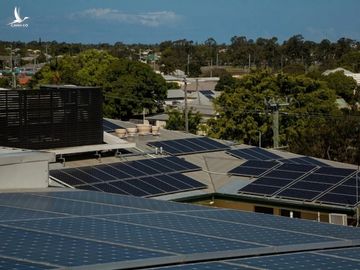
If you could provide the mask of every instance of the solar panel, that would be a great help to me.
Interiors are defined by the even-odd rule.
[[[200,94],[201,93],[205,95],[215,95],[215,93],[213,91],[209,90],[200,90]]]
[[[239,193],[246,193],[250,194],[271,196],[276,194],[279,191],[289,185],[295,182],[299,179],[313,170],[315,166],[308,165],[286,164],[282,164],[282,165],[274,169],[267,172],[256,180],[248,185],[239,190]]]
[[[356,228],[240,211],[227,210],[113,194],[87,191],[50,191],[48,192],[0,193],[0,205],[20,210],[9,219],[0,221],[0,268],[11,269],[31,269],[31,267],[41,269],[82,267],[82,269],[133,269],[157,267],[167,269],[183,269],[222,269],[290,269],[290,263],[310,269],[328,269],[339,268],[341,263],[348,269],[358,269],[359,254],[360,229]],[[50,216],[38,214],[27,215],[26,211],[45,213]],[[229,260],[225,258],[242,258]]]
[[[284,190],[278,194],[279,197],[283,197],[291,199],[300,200],[307,200],[312,201],[316,199],[319,195],[331,189],[340,183],[356,171],[351,169],[327,167],[321,167],[315,171],[311,174],[307,175],[295,184]],[[331,199],[332,195],[327,195],[321,199],[323,200],[327,200]],[[338,201],[337,196],[333,196],[334,200]]]
[[[356,261],[341,257],[329,256],[328,253],[322,253],[308,252],[306,253],[289,254],[281,255],[267,256],[255,258],[242,259],[229,262],[236,264],[239,264],[245,267],[249,267],[252,269],[267,269],[271,270],[286,269],[315,269],[330,270],[337,269],[341,270],[354,269],[360,269],[360,261]]]
[[[172,140],[160,141],[154,142],[150,142],[146,145],[159,148],[162,147],[163,151],[169,154],[174,155],[182,155],[198,153],[202,153],[216,151],[220,151],[229,149],[230,148],[226,145],[213,140],[206,137],[197,137],[195,138],[191,138]]]
[[[353,176],[319,198],[316,200],[319,202],[331,204],[346,205],[354,206],[360,201],[359,198],[360,190],[359,185],[360,187],[360,181],[356,179],[356,176]],[[356,181],[359,181],[358,186],[356,185]]]
[[[19,270],[38,269],[54,269],[55,267],[53,266],[40,264],[38,263],[31,263],[21,260],[22,259],[17,260],[6,258],[1,258],[0,256],[0,269],[15,269]]]
[[[73,187],[88,190],[94,190],[113,193],[147,197],[160,195],[177,192],[181,192],[198,189],[207,188],[205,185],[189,177],[179,174],[179,172],[187,172],[199,170],[199,167],[180,158],[176,157],[161,158],[97,165],[96,166],[55,170],[50,171],[51,177]]]
[[[214,99],[215,95],[215,93],[213,91],[209,90],[200,90],[200,93],[204,95],[206,97],[211,100]]]
[[[231,270],[240,269],[238,270],[261,269],[273,270],[286,269],[313,269],[330,270],[337,269],[341,270],[354,269],[359,269],[360,267],[359,248],[346,248],[342,249],[336,249],[327,251],[303,252],[291,254],[275,255],[256,257],[233,260],[225,260],[214,262],[209,262],[193,264],[186,264],[174,266],[151,268],[149,269],[168,270],[180,270],[184,269],[189,270],[209,270],[207,269]]]
[[[78,186],[77,188],[92,190],[95,188],[98,190],[111,193],[132,195],[145,197],[156,196],[178,192],[181,192],[199,189],[206,188],[207,186],[189,177],[182,174],[174,173],[172,174],[166,174],[136,178],[120,181],[111,181],[104,183],[89,185]]]
[[[295,164],[303,164],[314,165],[324,167],[330,166],[327,164],[322,162],[315,159],[311,157],[305,156],[301,157],[286,159],[282,159],[281,162]]]
[[[108,133],[115,132],[116,128],[117,129],[123,128],[122,127],[109,121],[105,119],[103,119],[103,131],[108,132]]]
[[[257,177],[278,165],[280,164],[278,162],[272,161],[251,160],[245,162],[241,165],[229,171],[228,174],[232,175]]]
[[[279,156],[259,147],[249,147],[251,148],[236,149],[227,151],[227,153],[238,158],[248,160],[264,160],[262,161],[271,160],[276,160],[281,159],[283,158]]]

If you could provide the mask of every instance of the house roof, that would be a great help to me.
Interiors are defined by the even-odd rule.
[[[304,268],[309,266],[324,269],[329,269],[338,264],[356,270],[360,267],[359,259],[360,229],[270,215],[178,203],[91,191],[65,191],[61,189],[44,189],[26,192],[22,191],[4,193],[0,193],[0,240],[3,247],[0,251],[0,265],[7,269],[19,268],[56,269],[134,269],[155,267],[165,269],[188,269],[192,267],[199,269],[205,264],[205,269],[232,269],[253,268],[262,261],[261,269],[277,269],[282,264],[286,270],[295,261],[297,266]]]

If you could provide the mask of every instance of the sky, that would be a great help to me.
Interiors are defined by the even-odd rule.
[[[122,42],[127,44],[140,43],[153,44],[168,40],[186,39],[201,43],[212,36],[218,43],[230,43],[231,37],[236,36],[245,36],[250,39],[278,37],[280,43],[294,35],[301,34],[307,40],[312,40],[318,42],[324,39],[335,41],[342,37],[360,40],[360,0],[354,0],[182,0],[32,0],[0,0],[0,40],[13,41],[31,41],[40,39],[44,41],[95,43],[109,43]],[[20,8],[20,18],[30,17],[23,22],[28,27],[12,27],[8,24],[14,20],[14,7]]]

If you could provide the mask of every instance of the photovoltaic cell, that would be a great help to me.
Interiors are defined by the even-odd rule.
[[[329,165],[323,162],[317,160],[311,157],[305,156],[301,157],[286,159],[282,159],[281,162],[295,164],[303,164],[314,165],[324,167],[329,166]]]
[[[330,270],[337,269],[341,270],[352,269],[358,269],[360,266],[360,261],[354,261],[344,258],[338,257],[334,257],[326,256],[326,254],[312,253],[309,252],[305,253],[289,254],[281,255],[267,256],[255,258],[251,258],[231,261],[231,263],[239,264],[244,266],[251,267],[257,269],[267,269],[271,270],[290,269],[315,269]]]
[[[351,169],[338,168],[330,167],[320,167],[315,171],[308,175],[303,178],[295,184],[284,190],[277,195],[280,197],[284,197],[297,200],[306,200],[313,201],[323,193],[330,191],[331,193],[335,192],[331,189],[352,175],[355,171]],[[338,204],[339,198],[335,195],[336,196],[329,194],[322,196],[321,201],[334,199]],[[343,201],[353,201],[348,198],[344,197]]]
[[[279,187],[275,186],[261,185],[254,184],[250,184],[239,190],[240,193],[248,193],[258,195],[267,195],[269,196],[279,190]]]
[[[64,269],[80,266],[84,269],[140,269],[244,269],[290,269],[294,266],[299,267],[293,269],[358,269],[360,260],[359,250],[360,236],[360,228],[348,227],[241,211],[217,209],[195,205],[175,203],[100,192],[80,191],[49,191],[51,192],[0,193],[0,206],[17,209],[11,218],[0,222],[0,268],[11,269],[44,269],[59,268]],[[242,258],[229,260],[223,258]],[[160,265],[173,265],[164,267]]]
[[[202,153],[216,151],[220,151],[229,149],[229,147],[224,144],[218,142],[214,140],[210,139],[206,137],[197,137],[195,138],[191,138],[172,140],[161,141],[153,142],[149,142],[148,145],[159,148],[161,147],[166,152],[172,155],[182,155],[198,153]]]
[[[270,160],[268,161],[281,159],[283,158],[279,156],[270,152],[265,149],[258,147],[249,147],[251,148],[236,149],[227,151],[227,153],[238,158],[244,159],[247,160],[264,160],[262,161]]]
[[[293,254],[275,255],[249,258],[234,260],[225,260],[216,262],[212,262],[193,264],[187,264],[175,266],[152,268],[150,269],[167,270],[207,270],[211,269],[218,270],[231,270],[235,269],[244,270],[254,269],[269,270],[283,270],[292,269],[296,270],[311,269],[332,270],[336,269],[340,270],[355,269],[360,268],[359,252],[359,248],[345,248],[343,249],[337,249],[328,251],[314,252],[302,252]]]
[[[280,164],[278,162],[272,161],[252,160],[248,160],[241,165],[229,171],[228,174],[234,175],[255,176],[259,176],[269,170],[278,165]]]
[[[206,186],[187,176],[181,176],[180,172],[187,172],[199,170],[199,167],[180,158],[176,157],[166,157],[164,158],[158,158],[108,164],[104,164],[93,166],[56,170],[50,171],[51,177],[61,181],[69,185],[80,189],[101,191],[113,193],[128,194],[138,196],[152,196],[197,189],[206,188]],[[148,180],[152,180],[150,184]],[[166,174],[172,174],[171,176]]]
[[[295,182],[302,177],[316,168],[317,167],[309,165],[287,164],[283,164],[274,169],[269,171],[263,175],[253,182],[239,190],[240,193],[248,193],[258,195],[264,195],[271,196],[275,194],[285,187],[290,185]],[[282,193],[280,192],[279,197]]]
[[[27,262],[19,259],[19,260],[10,259],[8,258],[4,258],[0,257],[0,269],[13,270],[29,270],[34,269],[32,270],[39,269],[54,269],[58,267],[54,266],[53,266],[36,263]]]

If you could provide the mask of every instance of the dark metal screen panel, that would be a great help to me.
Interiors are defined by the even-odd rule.
[[[100,144],[103,142],[102,123],[102,96],[100,88],[82,87],[53,87],[49,86],[34,90],[0,90],[0,129],[2,130],[0,134],[0,145],[4,146],[34,149],[40,149],[66,147],[95,144]]]

